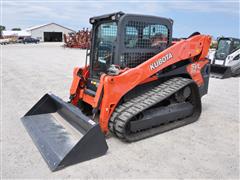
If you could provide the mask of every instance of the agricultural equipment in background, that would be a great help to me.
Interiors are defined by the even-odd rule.
[[[64,34],[64,39],[65,47],[73,48],[88,49],[90,48],[91,30],[90,32],[88,29],[84,29],[76,33],[69,33],[68,35]]]
[[[90,18],[90,22],[93,26],[92,31],[91,50],[87,57],[85,66],[74,68],[72,85],[70,91],[70,103],[65,102],[53,94],[46,94],[22,119],[23,123],[51,170],[54,171],[75,163],[94,158],[105,154],[108,148],[104,135],[110,132],[122,140],[129,142],[133,142],[195,122],[201,114],[201,97],[207,93],[209,77],[209,61],[206,57],[208,53],[211,40],[210,36],[197,33],[192,34],[189,38],[172,44],[172,27],[173,23],[172,19],[151,16],[128,14],[119,12]]]
[[[16,37],[18,36],[9,36],[6,38],[0,38],[0,44],[2,45],[13,44],[17,43],[18,38]]]
[[[211,77],[218,78],[226,78],[234,76],[238,76],[240,73],[240,39],[233,38],[229,37],[222,37],[218,39],[218,43],[216,51],[209,54],[209,58],[211,59]]]
[[[10,43],[11,41],[11,39],[9,38],[4,38],[6,39],[3,38],[1,39],[0,40],[0,45],[6,45]]]

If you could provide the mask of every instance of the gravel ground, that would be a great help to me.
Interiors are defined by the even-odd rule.
[[[5,178],[239,178],[239,78],[232,78],[224,80],[214,79],[210,79],[209,94],[202,99],[203,111],[199,121],[190,125],[134,143],[124,143],[114,137],[106,139],[110,149],[106,155],[96,159],[75,165],[53,173],[49,169],[21,123],[20,119],[45,93],[50,91],[67,101],[69,94],[69,88],[71,83],[73,67],[83,65],[85,60],[85,51],[77,49],[65,49],[57,44],[12,45],[2,46],[3,79],[2,100],[2,135],[1,139],[2,147],[2,177]]]

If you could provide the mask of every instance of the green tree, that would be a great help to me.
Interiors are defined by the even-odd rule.
[[[0,35],[2,38],[2,31],[6,30],[5,26],[0,25]]]
[[[12,31],[21,31],[21,28],[12,28]]]

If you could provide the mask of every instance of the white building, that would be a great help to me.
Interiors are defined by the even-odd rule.
[[[5,30],[7,31],[2,31],[2,35],[4,38],[13,37],[27,37],[31,36],[30,32],[23,30],[19,31]]]
[[[64,34],[72,33],[76,32],[73,30],[55,23],[47,23],[49,24],[45,24],[28,28],[25,30],[31,34],[31,37],[38,39],[41,41],[46,42],[62,42]]]

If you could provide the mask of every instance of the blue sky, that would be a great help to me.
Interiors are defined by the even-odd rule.
[[[19,1],[3,0],[1,4],[2,5],[1,20],[1,24],[5,25],[8,30],[14,27],[19,27],[23,29],[28,27],[51,22],[54,22],[73,29],[78,30],[84,27],[90,27],[88,21],[90,17],[107,13],[122,11],[126,13],[132,13],[152,15],[166,17],[170,18],[174,20],[173,33],[173,37],[185,37],[189,35],[193,32],[198,31],[204,34],[209,34],[217,37],[222,35],[225,36],[240,37],[239,30],[239,21],[240,17],[239,10],[239,0],[229,1],[217,1],[211,0],[193,1],[195,0],[174,1],[148,0],[150,1],[125,0],[111,1],[107,0],[103,1],[77,1],[47,0],[49,1],[41,0],[27,0]]]

